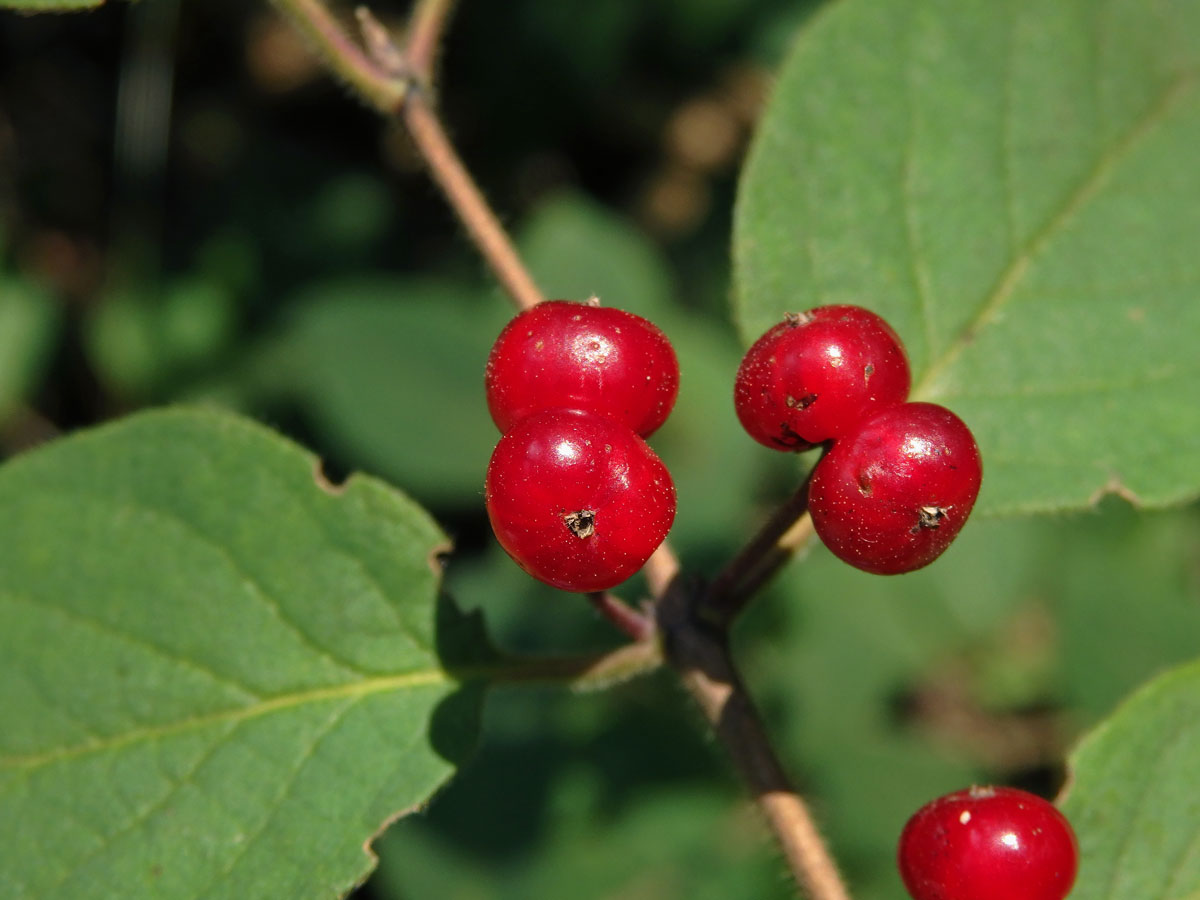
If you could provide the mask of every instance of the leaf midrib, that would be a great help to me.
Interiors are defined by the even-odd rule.
[[[355,700],[372,695],[420,687],[453,683],[454,679],[445,670],[428,668],[400,674],[377,677],[275,696],[247,705],[128,731],[68,747],[58,748],[35,754],[0,757],[0,770],[10,769],[21,770],[26,774],[52,764],[93,754],[114,751],[140,742],[155,741],[220,724],[235,724],[301,706],[340,700]]]
[[[990,323],[1014,294],[1031,263],[1101,189],[1115,171],[1156,128],[1162,124],[1197,82],[1197,72],[1189,71],[1177,76],[1127,131],[1111,144],[1108,150],[1100,154],[1091,169],[1063,202],[1012,258],[982,302],[977,313],[952,342],[941,356],[930,364],[911,391],[913,400],[930,400],[940,396],[936,382]]]

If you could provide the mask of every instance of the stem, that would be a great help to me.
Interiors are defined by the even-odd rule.
[[[805,541],[802,488],[719,577],[707,597],[716,614],[700,621],[701,596],[684,588],[677,557],[664,542],[643,569],[656,602],[654,618],[649,620],[609,594],[592,595],[591,602],[635,641],[605,655],[571,659],[511,660],[487,670],[461,673],[503,682],[568,681],[580,689],[598,688],[653,670],[668,658],[698,703],[753,794],[783,849],[793,874],[815,900],[850,900],[803,800],[795,793],[772,749],[760,718],[737,674],[727,646],[728,627],[749,596],[747,586],[759,586]],[[439,40],[454,0],[417,0],[407,46],[397,49],[367,12],[358,13],[372,50],[368,55],[352,42],[319,0],[269,0],[312,39],[328,67],[385,116],[401,116],[432,175],[504,289],[520,308],[529,308],[544,299],[495,214],[459,158],[432,107],[428,87]]]
[[[319,0],[269,0],[311,40],[328,68],[384,116],[402,116],[434,179],[501,284],[518,308],[529,308],[544,299],[503,228],[459,158],[423,91],[436,44],[451,9],[450,0],[424,0],[417,8],[412,36],[419,41],[417,62],[426,68],[416,70],[406,48],[385,47],[386,34],[363,8],[358,15],[373,46],[372,54],[364,53]],[[402,75],[390,61],[393,50],[405,64],[407,72]]]
[[[514,245],[456,153],[443,128],[421,91],[411,90],[401,113],[414,141],[429,167],[431,174],[503,288],[520,309],[530,308],[545,299],[517,253]]]
[[[268,0],[309,39],[329,70],[352,89],[361,99],[377,110],[386,114],[400,107],[407,92],[407,84],[395,79],[376,65],[342,27],[321,0]]]
[[[793,788],[775,754],[760,717],[736,671],[726,641],[727,631],[710,628],[688,617],[696,604],[675,588],[659,603],[660,629],[664,635],[668,657],[729,754],[784,851],[795,880],[805,888],[812,900],[851,900],[805,802]]]
[[[781,548],[781,541],[793,532],[801,522],[812,522],[807,516],[809,487],[815,465],[794,493],[784,504],[777,508],[752,539],[715,577],[702,604],[704,618],[714,624],[727,626],[742,612],[754,594],[790,557],[795,550],[785,551]]]
[[[655,551],[643,568],[652,596],[661,597],[665,594],[680,572],[681,567],[678,559],[670,545],[665,541]]]
[[[405,43],[405,59],[413,72],[427,88],[431,84],[435,60],[447,22],[455,7],[455,0],[420,0],[410,18],[410,23]]]
[[[571,689],[579,691],[599,690],[657,670],[664,663],[660,645],[654,641],[641,641],[625,645],[613,651],[601,654],[576,657],[508,658],[498,664],[476,669],[465,669],[453,673],[462,678],[484,678],[499,684],[538,683],[566,683]]]
[[[752,597],[782,569],[800,549],[806,545],[816,532],[810,515],[805,514],[778,540],[760,560],[756,568],[749,572],[741,582],[738,593],[745,598]]]
[[[589,602],[607,619],[635,642],[649,641],[655,633],[655,624],[653,620],[635,610],[614,595],[606,592],[595,592],[587,594]]]

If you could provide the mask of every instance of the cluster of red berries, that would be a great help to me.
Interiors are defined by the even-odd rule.
[[[741,364],[736,378],[735,405],[739,419],[752,438],[773,449],[800,452],[825,443],[829,448],[812,473],[807,502],[817,534],[835,555],[859,569],[878,574],[902,574],[928,565],[946,549],[963,526],[977,497],[983,472],[978,448],[968,427],[950,411],[936,404],[907,402],[912,378],[900,338],[880,316],[860,307],[835,304],[788,316],[751,346]]]
[[[1034,794],[1008,787],[978,787],[946,795],[922,807],[904,827],[898,846],[898,863],[902,879],[913,900],[1064,900],[1074,883],[1078,867],[1078,844],[1070,823],[1053,805]]]
[[[607,590],[635,574],[664,540],[675,518],[675,489],[668,470],[644,440],[666,420],[678,393],[679,369],[673,349],[663,332],[644,318],[591,301],[586,302],[547,301],[517,315],[500,333],[489,357],[484,378],[490,415],[503,434],[493,453],[486,475],[485,498],[490,522],[502,547],[527,573],[557,588],[582,592]]]
[[[516,316],[502,331],[489,356],[485,379],[489,411],[503,435],[489,463],[485,492],[489,519],[502,546],[528,573],[553,586],[575,591],[606,590],[637,572],[664,539],[675,517],[675,492],[669,473],[644,440],[666,420],[678,393],[679,365],[666,335],[644,318],[597,303],[548,301]],[[817,533],[834,554],[855,567],[879,574],[903,573],[928,565],[946,549],[966,521],[980,488],[982,462],[969,428],[951,412],[935,404],[906,402],[912,381],[904,348],[895,332],[876,314],[855,306],[826,306],[786,317],[751,346],[736,375],[735,402],[738,417],[751,436],[768,447],[796,452],[824,444],[828,450],[813,470],[807,501]]]

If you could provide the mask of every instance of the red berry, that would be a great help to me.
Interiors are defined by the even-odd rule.
[[[590,413],[559,409],[538,412],[521,420],[499,439],[486,475],[485,500],[491,524],[501,545],[522,568],[538,579],[564,590],[587,592],[609,589],[635,574],[666,537],[675,516],[675,490],[668,471],[648,445],[623,423]]]
[[[1036,795],[1008,787],[984,787],[965,790],[944,796],[922,807],[907,823],[900,838],[898,853],[899,871],[913,900],[1064,900],[1074,883],[1078,865],[1078,846],[1071,825],[1054,806]]]
[[[880,410],[835,444],[817,464],[811,481],[808,504],[817,534],[836,556],[859,569],[879,574],[897,574],[921,568],[936,559],[958,534],[969,514],[980,489],[982,466],[978,448],[968,427],[948,409],[930,403],[906,403]]]
[[[506,433],[515,423],[535,411],[551,408],[580,409],[615,418],[646,438],[665,421],[674,404],[680,383],[677,359],[666,335],[648,320],[622,310],[585,303],[557,300],[544,302],[515,316],[503,329],[491,351],[484,378],[490,414],[501,431]]]
[[[738,369],[735,386],[735,408],[745,430],[757,441],[773,449],[801,451],[848,433],[857,423],[875,410],[907,400],[912,378],[902,345],[896,333],[878,315],[857,306],[831,305],[788,316],[751,346]]]

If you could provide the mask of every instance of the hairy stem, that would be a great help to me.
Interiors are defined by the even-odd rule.
[[[455,0],[419,0],[411,15],[405,42],[405,57],[409,66],[426,87],[432,84],[435,61],[447,23],[456,5]]]
[[[763,724],[736,671],[727,644],[728,627],[752,590],[772,575],[804,540],[803,487],[723,573],[706,597],[718,601],[716,614],[700,618],[702,595],[685,589],[677,558],[666,543],[651,557],[644,570],[655,602],[653,619],[647,618],[609,594],[593,595],[590,602],[635,641],[607,655],[571,659],[508,660],[485,671],[458,673],[503,682],[564,681],[580,689],[595,688],[651,671],[668,658],[705,714],[755,798],[783,849],[795,878],[815,900],[850,900],[804,802],[791,786],[772,748]],[[436,181],[496,277],[518,307],[529,308],[544,299],[494,212],[462,163],[432,107],[429,89],[434,58],[454,0],[418,0],[405,46],[396,47],[384,29],[363,9],[358,15],[371,51],[367,53],[350,39],[319,0],[269,0],[311,38],[329,69],[384,115],[401,117]]]
[[[589,601],[603,617],[636,642],[649,641],[655,633],[655,624],[653,619],[638,612],[614,595],[604,592],[594,592],[587,595]]]
[[[362,50],[320,0],[269,0],[299,31],[307,37],[330,72],[345,83],[365,102],[380,112],[387,114],[398,109],[403,102],[408,86],[384,71]]]
[[[479,668],[455,671],[455,675],[465,678],[478,677],[500,684],[533,683],[565,684],[573,690],[586,691],[603,689],[659,669],[663,662],[661,647],[656,641],[642,641],[625,645],[608,653],[576,657],[506,658],[497,664]]]
[[[811,516],[806,513],[793,524],[758,561],[757,565],[747,572],[746,576],[741,580],[738,593],[743,599],[743,604],[753,597],[766,584],[791,560],[793,556],[807,545],[815,533]]]
[[[402,115],[415,144],[428,165],[432,176],[503,288],[517,306],[523,309],[531,307],[545,299],[517,252],[511,240],[456,153],[438,118],[421,92],[412,89],[402,111]]]
[[[406,46],[394,47],[384,31],[365,9],[359,9],[359,19],[372,46],[369,54],[352,39],[320,0],[270,0],[313,44],[329,70],[355,90],[364,101],[386,116],[401,116],[437,184],[508,295],[519,308],[527,308],[544,299],[504,229],[462,163],[431,106],[426,90],[435,49],[452,6],[448,0],[422,0],[410,35],[418,41],[416,62],[425,68],[416,69]]]
[[[797,883],[803,886],[812,900],[851,900],[836,866],[821,837],[806,803],[795,791],[774,752],[761,718],[736,670],[727,643],[727,631],[690,619],[696,601],[687,599],[683,588],[677,584],[658,605],[660,624],[667,655],[733,761],[780,844]]]
[[[657,549],[647,562],[643,570],[653,597],[662,597],[680,572],[680,563],[671,546],[665,541]]]
[[[780,541],[793,531],[799,522],[807,521],[808,491],[815,465],[799,487],[787,501],[775,510],[759,531],[729,563],[715,577],[702,604],[702,613],[706,620],[718,625],[727,626],[742,612],[756,591],[791,556],[791,552],[781,552]]]

